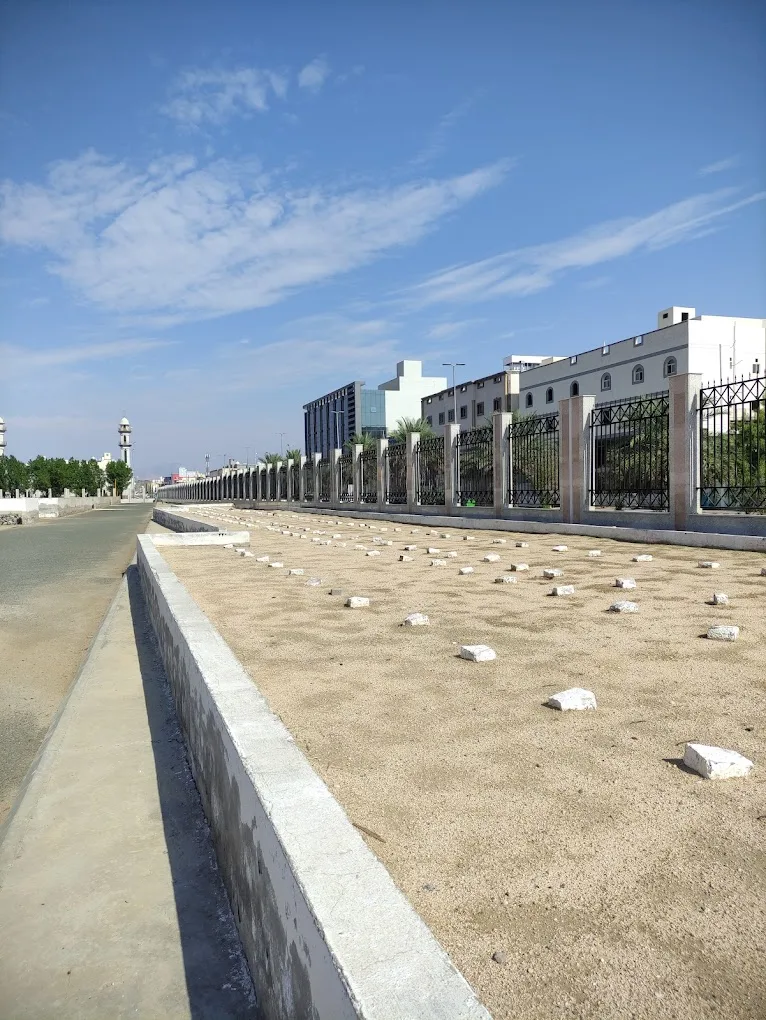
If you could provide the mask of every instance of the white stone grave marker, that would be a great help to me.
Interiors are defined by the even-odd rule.
[[[350,608],[355,609],[367,607],[370,605],[370,601],[368,597],[352,596],[347,599],[345,605]]]
[[[474,568],[471,566],[464,566],[459,569],[459,575],[466,575],[474,573]]]
[[[580,688],[571,688],[554,695],[549,698],[547,704],[552,707],[562,711],[573,710],[595,710],[597,706],[596,699],[594,693],[586,689]]]
[[[735,751],[714,746],[692,743],[686,743],[683,760],[685,765],[707,779],[745,778],[754,767],[754,763]]]
[[[622,589],[636,589],[636,583],[635,579],[631,578],[617,578],[615,581],[615,586]]]
[[[514,575],[510,575],[506,574],[495,578],[494,583],[499,584],[513,584],[517,583],[517,579]]]
[[[554,568],[548,568],[544,569],[542,573],[543,577],[550,579],[557,577],[563,576],[563,570]]]
[[[483,561],[491,563],[500,561],[501,558],[499,554],[493,553],[489,553],[483,557]]]
[[[622,613],[634,613],[639,611],[639,607],[636,603],[629,601],[619,601],[612,604],[609,608],[609,612]]]
[[[707,638],[712,640],[727,641],[734,641],[738,639],[739,633],[739,627],[731,625],[716,625],[708,629],[707,634]]]
[[[428,616],[421,613],[412,613],[407,616],[403,622],[403,626],[426,626],[430,624]]]
[[[575,590],[574,585],[560,585],[553,588],[551,592],[551,596],[560,597],[574,594]]]
[[[477,662],[484,662],[496,659],[496,653],[492,648],[486,645],[480,644],[478,645],[468,645],[460,647],[460,656],[467,660]]]

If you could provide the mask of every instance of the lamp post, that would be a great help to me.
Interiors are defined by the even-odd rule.
[[[465,367],[465,363],[451,362],[449,363],[442,363],[442,367],[452,367],[452,373],[453,403],[453,419],[454,423],[457,423],[457,395],[455,381],[455,371],[456,367]]]
[[[281,455],[283,454],[284,450],[284,442],[283,444],[284,436],[287,434],[283,432],[277,432],[279,433],[275,433],[275,434],[280,436],[280,451]]]

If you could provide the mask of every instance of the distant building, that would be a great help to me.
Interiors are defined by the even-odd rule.
[[[762,375],[766,369],[766,319],[697,315],[694,308],[674,306],[658,313],[656,330],[615,342],[604,343],[590,350],[530,369],[520,377],[519,408],[525,413],[540,413],[557,408],[558,400],[575,395],[595,395],[598,401],[621,400],[632,396],[667,391],[669,376],[682,373],[700,374],[704,383],[713,383],[736,378]]]
[[[464,429],[472,429],[489,424],[493,413],[497,411],[515,411],[519,405],[520,374],[528,370],[560,359],[539,356],[513,356],[505,357],[503,371],[457,384],[455,392],[451,386],[424,397],[421,402],[421,415],[431,426],[437,435],[443,435],[447,425],[456,422]]]
[[[421,401],[424,395],[446,385],[446,377],[423,377],[421,361],[407,360],[398,363],[396,377],[381,384],[375,389],[367,388],[362,381],[350,382],[304,405],[304,443],[307,456],[318,452],[327,457],[332,449],[339,448],[355,433],[363,433],[378,438],[385,438],[395,429],[398,421],[404,417],[419,418],[421,413]]]

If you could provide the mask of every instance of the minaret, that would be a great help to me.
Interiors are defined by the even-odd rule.
[[[0,417],[0,457],[3,457],[5,455],[6,439],[6,425],[3,418]]]
[[[131,452],[132,444],[131,437],[132,429],[127,418],[123,417],[120,422],[118,428],[120,456],[123,461],[131,468]]]

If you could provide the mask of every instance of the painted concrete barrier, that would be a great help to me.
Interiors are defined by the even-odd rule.
[[[377,520],[396,520],[402,523],[434,528],[438,527],[517,532],[535,534],[569,534],[636,543],[655,543],[705,548],[715,548],[766,553],[766,536],[731,534],[620,526],[605,524],[567,524],[551,521],[513,520],[486,515],[454,516],[398,511],[395,505],[385,511],[369,510],[361,507],[338,509],[322,506],[267,502],[240,501],[235,503],[236,507],[276,512],[283,511],[325,515],[333,517],[362,517]]]
[[[157,551],[151,536],[139,535],[137,559],[143,589],[188,748],[191,766],[212,831],[218,859],[254,982],[261,1016],[266,1020],[489,1020],[489,1015],[457,969],[367,846],[214,627],[197,606]]]
[[[87,510],[114,505],[120,502],[117,497],[84,497],[71,495],[63,497],[0,497],[0,524],[25,524],[41,519],[55,518],[80,513]]]

